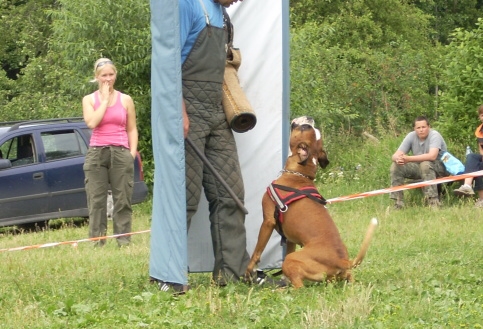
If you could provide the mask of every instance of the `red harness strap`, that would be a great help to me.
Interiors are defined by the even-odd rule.
[[[276,206],[274,214],[274,218],[276,219],[278,230],[282,237],[282,244],[286,242],[286,237],[284,236],[281,224],[283,223],[283,213],[288,210],[288,205],[293,202],[306,197],[310,198],[310,199],[323,205],[326,205],[326,201],[320,194],[315,187],[311,186],[305,187],[298,189],[272,183],[267,187],[267,192]],[[280,191],[289,192],[283,197],[280,192]]]
[[[307,197],[323,205],[326,205],[326,201],[320,194],[316,188],[312,186],[305,187],[298,189],[272,183],[267,189],[267,191],[272,200],[276,205],[277,209],[282,213],[286,212],[289,204],[300,199]],[[283,197],[280,191],[288,192]],[[283,222],[281,215],[280,217],[280,221]]]

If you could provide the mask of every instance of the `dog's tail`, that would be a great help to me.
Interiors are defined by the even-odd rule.
[[[378,224],[378,220],[376,218],[372,218],[365,236],[363,241],[359,252],[356,257],[352,262],[351,268],[352,266],[352,268],[356,267],[361,264],[369,247],[371,241],[373,236],[374,231]]]

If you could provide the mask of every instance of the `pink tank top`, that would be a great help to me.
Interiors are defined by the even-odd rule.
[[[129,149],[129,145],[126,127],[127,121],[127,111],[123,106],[121,100],[121,93],[116,90],[117,96],[115,104],[107,108],[107,109],[103,118],[97,127],[93,129],[92,135],[90,141],[90,146],[120,146]],[[97,90],[94,94],[94,110],[97,110],[100,105],[99,93]]]

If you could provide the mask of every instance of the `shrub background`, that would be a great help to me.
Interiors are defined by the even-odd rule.
[[[421,1],[379,0],[344,1],[340,0],[290,0],[291,37],[291,116],[310,114],[316,118],[327,139],[340,134],[358,137],[365,131],[379,137],[386,134],[397,136],[406,133],[417,115],[425,114],[447,139],[454,154],[462,158],[465,145],[473,143],[472,131],[477,123],[476,109],[483,101],[482,28],[480,19],[483,0],[452,1],[440,0]],[[153,177],[150,113],[150,65],[151,47],[149,2],[129,0],[118,1],[34,0],[19,1],[8,0],[0,2],[0,32],[4,41],[0,45],[0,63],[4,74],[0,75],[0,121],[76,116],[82,116],[81,97],[97,87],[90,83],[93,62],[101,56],[113,59],[119,70],[118,89],[133,96],[137,108],[140,137],[139,148],[144,160],[146,181],[151,185]]]

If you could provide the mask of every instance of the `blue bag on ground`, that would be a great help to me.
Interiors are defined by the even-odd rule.
[[[442,161],[447,171],[452,175],[458,175],[464,173],[465,167],[461,161],[448,152],[444,152],[441,157],[441,161]]]

